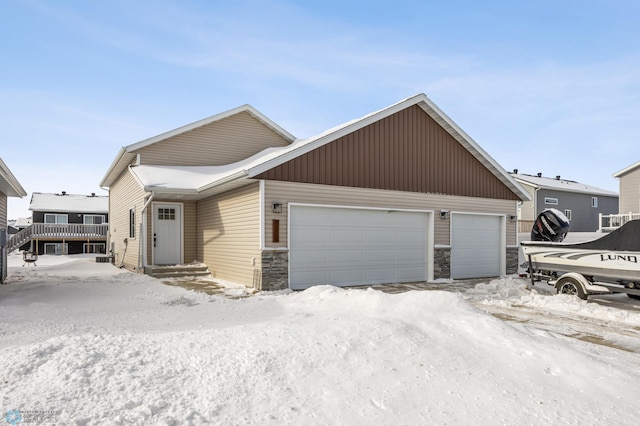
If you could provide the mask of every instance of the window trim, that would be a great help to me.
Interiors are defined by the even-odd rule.
[[[49,224],[69,224],[68,219],[68,214],[49,213],[45,213],[44,216],[44,223]],[[47,221],[47,217],[51,217],[52,215],[54,218],[54,222],[49,222]],[[64,217],[65,221],[66,222],[59,222],[58,219]]]
[[[544,201],[546,205],[558,205],[559,203],[559,201],[557,197],[545,197]]]
[[[91,214],[86,214],[88,215],[83,215],[83,224],[94,225],[98,225],[106,223],[106,217],[105,215]],[[87,223],[86,219],[90,217],[93,218],[99,217],[103,220],[99,223]]]
[[[598,206],[598,197],[595,197],[595,196],[591,198],[591,207],[593,208],[597,208]]]
[[[44,243],[44,254],[63,255],[68,254],[68,243]],[[47,253],[47,247],[51,247],[49,246],[54,246],[54,253]],[[59,254],[57,250],[58,246],[59,247],[61,248],[61,252]]]
[[[136,234],[135,230],[136,226],[136,212],[135,205],[134,207],[129,209],[129,238],[134,239],[136,238]]]
[[[88,253],[101,254],[105,254],[106,252],[106,244],[104,243],[83,243],[83,253],[87,254]],[[95,251],[96,247],[102,247],[102,251]],[[88,246],[89,248],[90,247],[94,250],[92,251],[87,251]]]
[[[572,210],[570,209],[565,209],[564,212],[565,215],[568,220],[571,221],[572,219]]]

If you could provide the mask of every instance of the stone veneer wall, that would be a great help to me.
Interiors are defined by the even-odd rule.
[[[434,279],[445,278],[451,278],[451,248],[434,248]]]
[[[288,288],[288,251],[282,250],[264,250],[261,257],[262,261],[261,282],[261,290],[266,291],[282,290]]]
[[[515,274],[518,272],[519,254],[519,247],[506,247],[506,275]]]

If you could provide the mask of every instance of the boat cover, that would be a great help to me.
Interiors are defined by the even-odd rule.
[[[523,242],[524,245],[535,246],[551,246],[558,245],[567,248],[613,251],[640,251],[640,220],[633,220],[628,222],[621,227],[598,239],[586,242],[570,244],[563,243]]]

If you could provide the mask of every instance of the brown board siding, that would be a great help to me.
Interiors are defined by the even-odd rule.
[[[515,200],[520,199],[477,159],[418,106],[415,105],[338,139],[265,172],[255,177],[261,179],[413,192],[442,194],[472,197]]]
[[[260,222],[259,207],[260,203],[259,186],[257,182],[250,185],[202,200],[197,202],[197,258],[206,264],[214,277],[249,286],[253,286],[254,270],[260,268],[261,262],[260,239]]]
[[[281,136],[246,112],[243,112],[139,149],[135,153],[140,154],[140,164],[165,165],[173,165],[213,166],[228,164],[244,159],[269,147],[285,146],[289,143]]]
[[[450,219],[440,220],[440,210],[444,209],[453,212],[501,214],[506,215],[506,240],[507,246],[515,245],[517,238],[516,222],[510,222],[510,216],[516,215],[517,209],[516,202],[511,200],[488,200],[484,198],[451,196],[439,194],[425,194],[395,191],[384,191],[372,189],[340,187],[322,185],[269,181],[265,181],[264,201],[264,230],[265,246],[269,248],[284,248],[288,247],[287,224],[288,213],[287,211],[288,203],[301,203],[325,205],[366,207],[434,211],[434,244],[446,246],[450,245]],[[280,242],[276,243],[272,241],[272,219],[279,219],[280,235]],[[273,213],[271,205],[275,202],[282,203],[282,213]]]

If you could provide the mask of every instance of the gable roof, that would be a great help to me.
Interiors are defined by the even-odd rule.
[[[291,143],[297,138],[271,120],[250,105],[246,104],[215,115],[214,115],[161,134],[121,148],[116,157],[107,171],[100,183],[100,187],[109,187],[125,168],[137,157],[135,152],[143,148],[176,136],[230,117],[244,112],[248,113],[260,122]]]
[[[446,131],[518,197],[522,200],[530,200],[528,192],[469,136],[446,115],[425,94],[418,94],[358,119],[350,121],[310,138],[298,140],[286,147],[270,148],[239,162],[223,166],[201,167],[157,166],[139,166],[130,168],[146,190],[168,193],[174,192],[195,197],[209,195],[227,190],[245,183],[246,179],[255,177],[264,172],[311,151],[380,120],[414,105],[419,106],[439,125]]]
[[[595,195],[618,197],[618,193],[614,191],[610,191],[570,180],[553,178],[541,176],[536,176],[525,174],[513,174],[513,177],[520,182],[541,189],[547,189],[568,192],[581,193]]]
[[[615,178],[619,178],[628,173],[634,170],[639,167],[640,167],[640,161],[637,162],[613,174],[614,179]]]
[[[59,194],[51,193],[43,193],[33,192],[31,200],[29,210],[34,211],[59,212],[62,213],[68,212],[75,213],[108,213],[108,196],[70,194],[63,193]]]
[[[0,192],[1,192],[8,196],[21,198],[27,195],[26,191],[24,189],[0,157]]]

